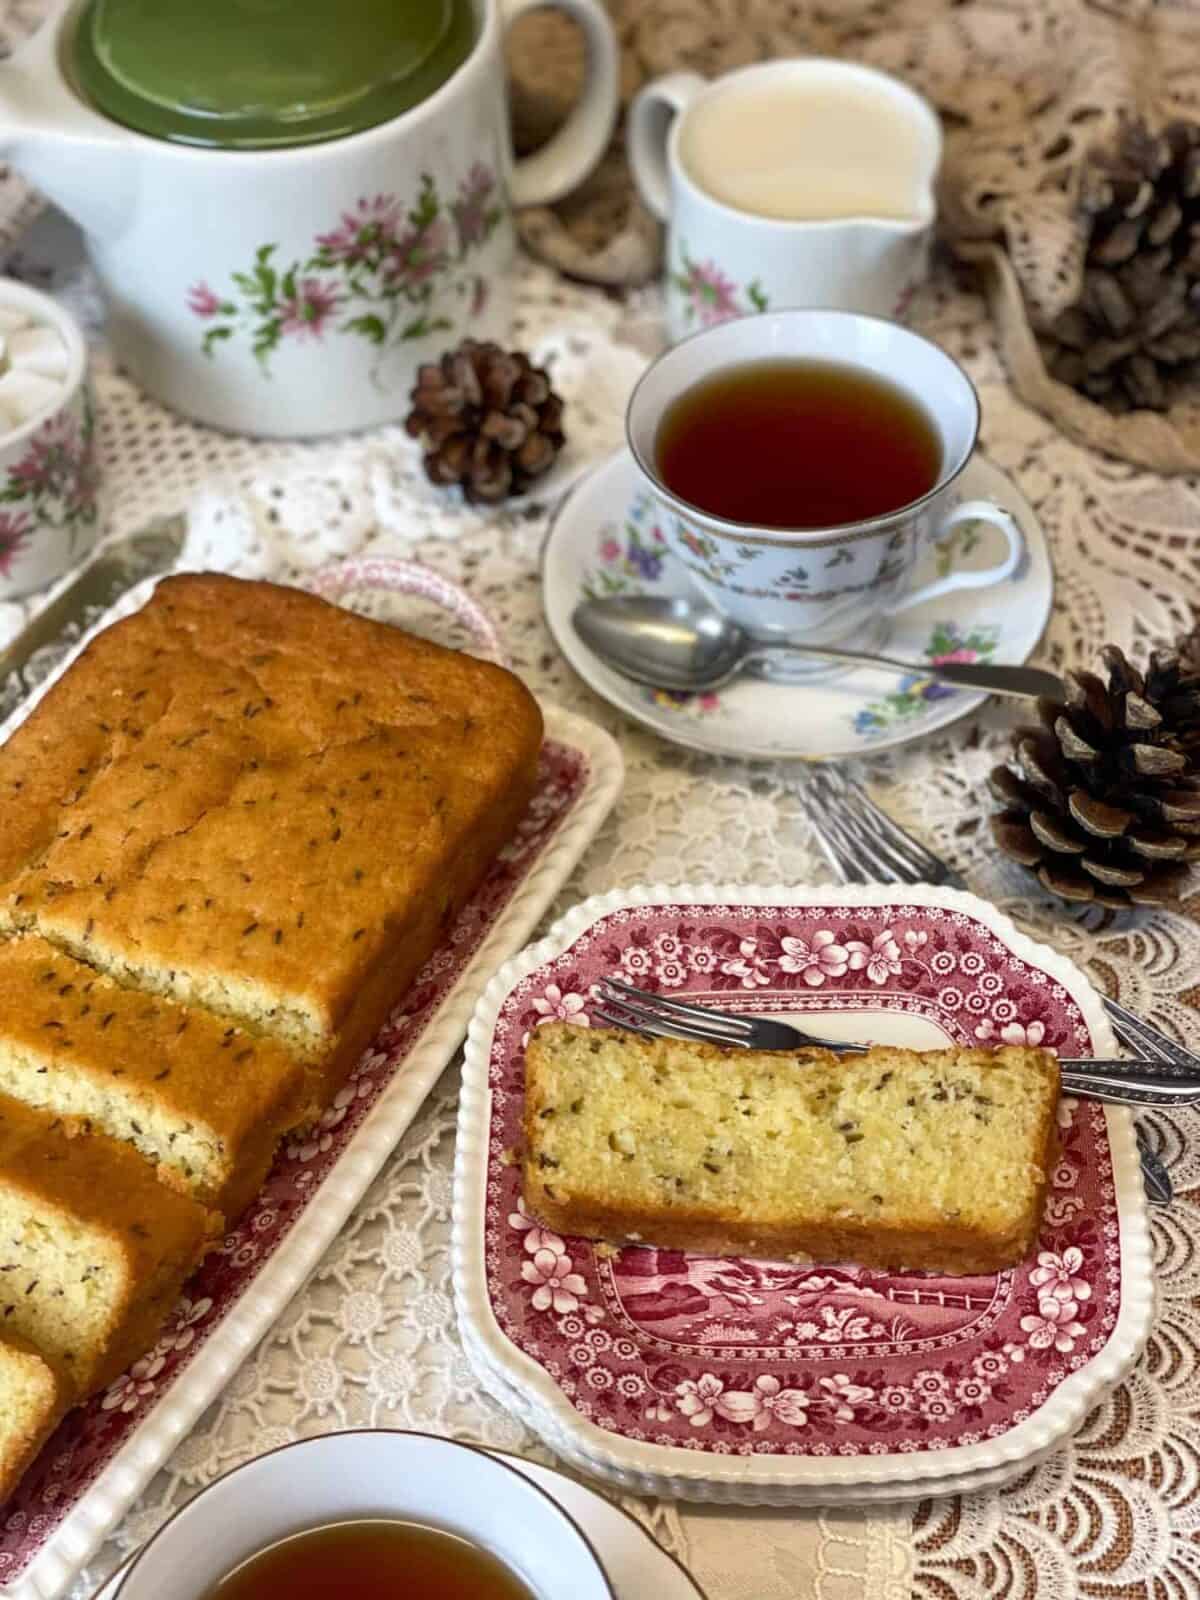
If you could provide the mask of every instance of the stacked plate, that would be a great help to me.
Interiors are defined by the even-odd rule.
[[[593,984],[607,973],[674,996],[781,1017],[811,1016],[822,1034],[918,1047],[1026,1040],[1075,1056],[1116,1052],[1096,994],[1073,964],[1023,935],[1008,919],[967,893],[925,888],[645,887],[596,897],[567,914],[544,940],[504,965],[484,992],[469,1031],[460,1118],[454,1232],[455,1280],[463,1342],[483,1382],[555,1450],[583,1470],[645,1494],[751,1504],[862,1503],[968,1491],[1012,1478],[1065,1440],[1098,1398],[1132,1366],[1148,1334],[1154,1304],[1149,1237],[1133,1131],[1127,1111],[1068,1101],[1060,1107],[1060,1147],[1037,1251],[1017,1269],[971,1278],[880,1272],[845,1263],[813,1265],[696,1256],[650,1247],[615,1251],[543,1230],[523,1208],[519,1167],[525,1042],[532,1029],[554,1017],[589,1026]],[[822,954],[850,944],[865,955],[852,964]]]

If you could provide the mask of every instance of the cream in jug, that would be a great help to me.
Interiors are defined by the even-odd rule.
[[[920,208],[926,161],[925,131],[906,108],[859,79],[806,82],[783,78],[759,87],[731,82],[697,104],[681,129],[679,153],[684,167],[700,187],[722,203],[764,217],[792,220],[814,220],[865,217],[913,219]]]

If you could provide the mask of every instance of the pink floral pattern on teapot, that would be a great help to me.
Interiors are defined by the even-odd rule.
[[[424,173],[418,194],[408,206],[396,192],[362,196],[332,226],[316,235],[309,257],[281,265],[275,243],[261,244],[247,270],[232,272],[230,288],[219,292],[202,279],[188,290],[188,308],[206,325],[201,344],[211,358],[227,340],[247,339],[264,374],[269,376],[271,356],[284,340],[321,340],[330,332],[363,340],[381,354],[397,345],[453,329],[456,318],[480,314],[488,294],[487,278],[469,268],[473,256],[487,243],[503,215],[492,168],[477,160],[459,183],[453,199],[445,201],[433,176]]]

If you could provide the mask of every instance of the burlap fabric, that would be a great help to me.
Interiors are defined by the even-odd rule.
[[[942,237],[960,256],[985,274],[1008,370],[1019,393],[1076,440],[1167,473],[1200,470],[1200,397],[1164,416],[1142,411],[1117,418],[1047,375],[1034,335],[1078,295],[1084,243],[1074,210],[1082,159],[1090,145],[1107,142],[1122,110],[1140,110],[1153,121],[1178,115],[1200,119],[1200,0],[1113,0],[1105,5],[1076,0],[758,0],[607,0],[622,45],[624,97],[660,73],[686,67],[713,76],[752,61],[790,54],[825,53],[861,59],[905,78],[938,105],[948,131],[941,200]],[[589,183],[560,207],[526,211],[521,222],[528,247],[567,274],[603,284],[626,285],[651,279],[661,264],[661,229],[638,202],[627,174],[620,130],[607,160]],[[523,148],[537,144],[556,126],[577,93],[583,62],[573,27],[548,11],[525,19],[510,41],[517,137]]]

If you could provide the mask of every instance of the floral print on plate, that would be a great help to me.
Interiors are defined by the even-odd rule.
[[[409,206],[395,193],[362,196],[337,222],[314,239],[308,256],[283,265],[277,259],[277,243],[262,244],[247,270],[232,272],[230,288],[217,292],[204,279],[193,284],[188,295],[189,310],[206,325],[201,346],[212,357],[223,342],[246,337],[264,373],[269,372],[270,356],[286,340],[321,340],[328,331],[361,339],[380,356],[396,345],[453,329],[452,309],[458,318],[480,314],[487,297],[487,277],[468,269],[470,261],[491,236],[503,213],[494,171],[477,161],[459,184],[453,198],[445,201],[432,175],[424,175],[419,192]]]
[[[1102,1108],[1065,1101],[1060,1110],[1060,1146],[1037,1250],[1020,1268],[969,1278],[876,1271],[845,1262],[808,1264],[697,1256],[648,1246],[609,1253],[540,1227],[524,1208],[519,1170],[507,1155],[521,1140],[523,1046],[531,1031],[552,1018],[590,1027],[591,987],[604,974],[618,974],[645,988],[768,1013],[862,1011],[867,1032],[872,1012],[922,1017],[956,1044],[1003,1038],[1085,1055],[1092,1043],[1078,1007],[1060,983],[1013,952],[969,914],[900,902],[882,907],[651,906],[617,911],[597,922],[564,953],[521,980],[501,1008],[492,1041],[486,1260],[490,1305],[505,1335],[545,1372],[583,1418],[632,1440],[716,1453],[848,1456],[942,1450],[1004,1435],[1105,1346],[1116,1324],[1122,1286],[1119,1232],[1111,1158]]]
[[[166,1399],[166,1391],[304,1214],[357,1129],[419,1041],[424,1030],[518,887],[533,869],[587,786],[588,766],[583,753],[569,746],[547,741],[542,752],[538,788],[517,833],[459,919],[443,947],[432,956],[397,1009],[316,1126],[285,1146],[257,1200],[192,1279],[156,1345],[102,1394],[70,1414],[0,1513],[0,1589],[14,1582],[154,1403]]]
[[[853,728],[858,733],[869,738],[893,731],[897,723],[922,716],[927,706],[937,701],[952,698],[961,691],[916,672],[901,678],[895,691],[859,709],[853,716]],[[989,624],[976,624],[965,635],[954,621],[936,623],[923,653],[931,664],[987,662],[991,659],[1000,636],[1000,627]]]

